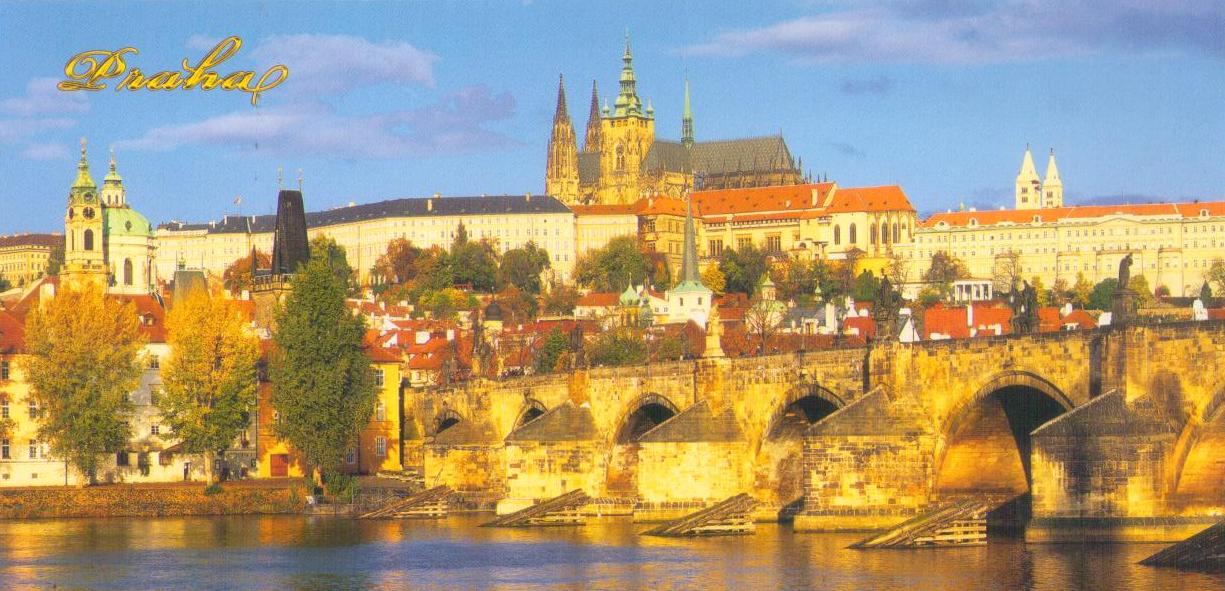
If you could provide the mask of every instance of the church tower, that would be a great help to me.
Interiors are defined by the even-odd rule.
[[[689,83],[687,79],[685,80],[681,138],[681,143],[687,148],[692,148],[695,141],[694,134],[694,129],[690,98]]]
[[[640,166],[655,139],[654,116],[649,106],[644,110],[642,102],[636,93],[636,77],[632,63],[633,59],[629,37],[627,33],[624,52],[622,57],[623,65],[620,77],[620,91],[615,101],[613,110],[602,118],[602,146],[600,164],[601,187],[598,196],[598,202],[606,204],[626,204],[635,202],[639,197]]]
[[[108,274],[104,249],[103,205],[98,196],[96,185],[90,175],[86,152],[86,140],[82,137],[77,176],[70,189],[65,219],[65,244],[64,263],[61,277],[64,283],[79,289],[90,282],[102,289],[106,288]]]
[[[1015,193],[1015,209],[1019,210],[1038,209],[1042,207],[1042,200],[1041,185],[1029,146],[1027,145],[1020,171],[1016,178]]]
[[[1051,149],[1048,161],[1045,178],[1042,184],[1043,198],[1043,207],[1048,208],[1054,208],[1063,207],[1063,186],[1056,163],[1053,149]]]
[[[568,204],[573,203],[577,200],[579,179],[578,168],[578,155],[575,132],[567,109],[563,76],[559,81],[557,103],[549,145],[547,158],[545,190],[546,194],[557,198]]]
[[[601,113],[599,104],[597,83],[593,79],[590,107],[583,150],[584,153],[599,153],[601,150],[602,139],[601,126]]]

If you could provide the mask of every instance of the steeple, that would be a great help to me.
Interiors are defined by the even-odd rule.
[[[684,231],[683,256],[680,283],[691,282],[701,284],[697,260],[696,241],[696,234],[692,211],[692,192],[686,198],[686,213]]]
[[[1053,149],[1051,149],[1048,159],[1045,178],[1042,183],[1043,199],[1043,207],[1050,208],[1063,207],[1063,186],[1057,166]]]
[[[123,186],[122,178],[117,172],[117,168],[116,161],[113,149],[110,152],[109,168],[108,172],[104,178],[104,183],[100,195],[103,204],[108,207],[126,207],[126,192]]]
[[[72,186],[72,194],[74,197],[83,196],[88,193],[92,198],[92,194],[96,189],[96,185],[91,176],[89,170],[89,165],[87,159],[87,140],[81,137],[80,144],[80,158],[78,164],[78,172],[75,180]]]
[[[1029,146],[1027,144],[1020,171],[1016,178],[1015,193],[1015,208],[1019,210],[1042,208],[1041,185]]]
[[[577,162],[578,154],[575,133],[567,109],[563,77],[559,77],[558,96],[552,131],[548,147],[545,190],[547,194],[558,198],[567,203],[572,203],[578,196],[578,167]]]
[[[600,111],[597,84],[593,79],[589,115],[583,149],[584,152],[594,153],[600,151],[602,140]]]
[[[636,92],[636,79],[632,64],[632,54],[629,34],[627,30],[625,41],[625,48],[622,59],[623,65],[620,77],[620,92],[614,103],[614,116],[619,118],[630,116],[643,117],[641,101]]]
[[[689,84],[687,77],[685,81],[681,137],[682,144],[686,147],[691,147],[694,143],[694,132],[693,119],[691,107]]]

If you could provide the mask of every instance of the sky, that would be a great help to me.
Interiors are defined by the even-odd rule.
[[[1025,145],[1031,145],[1042,175],[1048,150],[1055,149],[1068,203],[1225,199],[1225,1],[1069,0],[978,1],[974,0],[721,2],[401,2],[18,3],[0,0],[0,234],[60,230],[82,136],[98,183],[113,148],[132,205],[154,222],[212,220],[228,214],[273,213],[280,167],[287,187],[297,186],[299,169],[308,210],[409,196],[541,193],[559,73],[566,77],[570,113],[582,137],[593,79],[610,104],[615,95],[626,31],[631,37],[639,94],[655,106],[658,138],[679,138],[684,78],[689,77],[698,140],[782,134],[807,171],[847,186],[901,184],[920,214],[960,207],[996,208],[1009,204]],[[220,38],[241,37],[239,52],[215,68],[220,75],[284,64],[290,75],[252,106],[250,94],[236,91],[115,91],[58,91],[67,61],[79,52],[134,47],[126,65],[149,73],[199,62]]]

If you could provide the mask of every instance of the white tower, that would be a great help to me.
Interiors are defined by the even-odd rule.
[[[1042,184],[1043,198],[1042,205],[1046,208],[1052,208],[1063,207],[1063,187],[1057,166],[1053,150],[1051,149],[1048,161],[1045,178]]]
[[[1015,194],[1015,210],[1037,209],[1042,207],[1041,183],[1028,145],[1027,144],[1020,171],[1016,179]]]

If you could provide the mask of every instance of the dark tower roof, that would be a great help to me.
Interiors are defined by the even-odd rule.
[[[310,256],[302,192],[294,190],[280,190],[278,197],[278,203],[275,223],[271,269],[272,274],[292,274],[297,270],[298,266],[308,261]]]
[[[599,107],[597,83],[593,79],[591,101],[585,139],[583,147],[583,152],[588,153],[597,153],[601,150],[602,137],[600,107]]]

